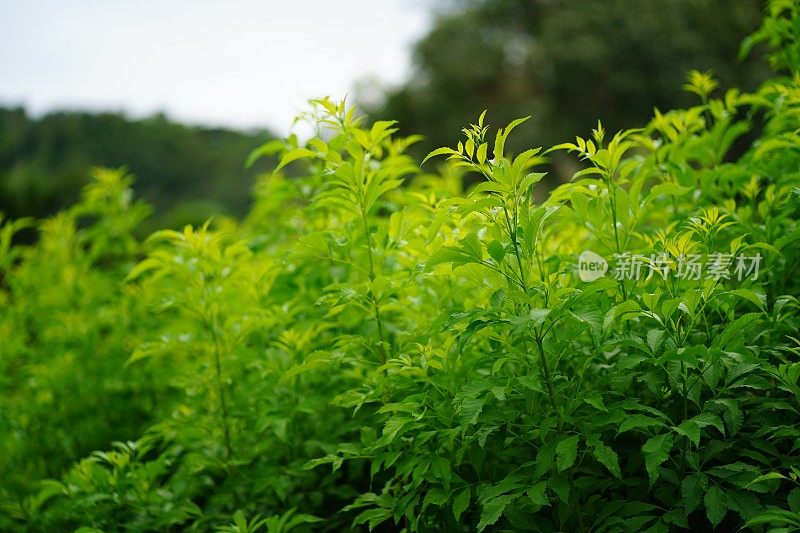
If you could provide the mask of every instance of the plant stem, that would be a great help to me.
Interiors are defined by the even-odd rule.
[[[552,377],[548,365],[543,345],[542,337],[537,334],[534,337],[540,356],[540,360],[546,383],[551,404],[557,416],[560,418],[560,414],[559,412],[552,382]]]
[[[226,450],[227,460],[229,465],[233,457],[233,452],[230,434],[229,419],[225,395],[221,366],[221,349],[217,331],[217,323],[215,319],[211,324],[211,329],[214,346],[214,352],[213,350],[216,380],[217,393],[219,397],[220,406],[222,418],[222,426]]]
[[[616,201],[616,185],[612,182],[611,175],[609,178],[609,187],[611,190],[611,205],[612,219],[616,251],[616,254],[621,254],[621,249],[618,232],[618,223]],[[623,298],[627,301],[627,290],[623,279],[619,279],[619,283],[623,294]]]
[[[504,202],[503,205],[503,210],[506,220],[507,226],[511,240],[520,273],[520,279],[524,292],[527,293],[527,286],[519,248],[518,249],[516,226],[512,227],[512,223]]]
[[[379,304],[373,292],[370,291],[374,312],[374,316],[376,320],[379,340],[379,350],[382,364],[386,364],[386,352],[383,328]],[[369,267],[369,276],[370,282],[374,282],[376,276],[373,257],[373,247],[366,211],[362,206],[361,211],[367,246]]]

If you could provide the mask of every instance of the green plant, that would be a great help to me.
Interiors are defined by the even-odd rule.
[[[0,228],[3,373],[0,383],[2,474],[0,529],[13,530],[341,531],[345,529],[578,531],[797,530],[800,447],[800,285],[796,276],[800,262],[800,77],[777,75],[754,93],[720,90],[711,73],[691,72],[684,88],[700,98],[696,106],[656,113],[647,125],[611,135],[600,123],[589,135],[554,147],[510,152],[508,139],[526,125],[526,117],[493,131],[485,113],[462,130],[463,140],[435,150],[418,166],[405,152],[419,137],[398,137],[394,122],[367,123],[354,107],[328,99],[314,100],[307,116],[318,130],[305,144],[294,136],[256,148],[248,162],[277,155],[276,170],[258,179],[252,213],[242,222],[220,217],[196,228],[158,231],[144,244],[133,233],[147,209],[129,196],[130,179],[117,171],[99,171],[77,207],[38,225],[40,239],[32,245],[14,244],[12,236],[32,222],[11,220]],[[546,196],[538,194],[550,153],[576,154],[579,171]],[[800,16],[793,4],[775,2],[762,31],[779,46]],[[775,66],[792,69],[787,53]],[[115,408],[92,413],[96,401]],[[55,399],[72,393],[70,405]]]

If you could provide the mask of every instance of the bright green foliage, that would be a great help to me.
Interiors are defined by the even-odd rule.
[[[129,199],[127,177],[102,170],[77,207],[39,225],[40,239],[34,246],[13,246],[10,237],[30,221],[5,222],[0,237],[3,311],[1,475],[3,479],[1,530],[259,531],[428,530],[603,531],[737,530],[800,527],[800,282],[800,78],[778,47],[780,72],[755,93],[721,92],[711,74],[690,72],[685,88],[700,98],[697,107],[660,112],[643,127],[611,134],[599,122],[590,135],[551,148],[509,153],[505,142],[527,118],[493,131],[483,113],[452,147],[438,148],[425,159],[423,172],[404,151],[419,138],[398,138],[392,121],[366,126],[355,108],[326,99],[312,101],[309,115],[318,134],[303,145],[296,137],[256,148],[251,161],[278,153],[278,168],[257,183],[255,208],[243,222],[217,218],[198,228],[157,232],[143,245],[130,236],[145,209]],[[533,195],[552,151],[575,153],[582,169],[538,204]],[[610,261],[607,275],[583,282],[576,267],[585,250]],[[765,28],[800,24],[800,11],[777,1]],[[615,276],[629,256],[641,257],[641,276]],[[685,257],[706,261],[698,280],[681,274]],[[760,256],[760,271],[737,272],[736,256]],[[792,36],[763,30],[776,47]],[[300,170],[298,179],[283,176],[290,165]],[[726,271],[721,253],[734,261]]]

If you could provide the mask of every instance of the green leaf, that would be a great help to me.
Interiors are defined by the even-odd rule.
[[[788,479],[784,475],[777,472],[769,472],[759,476],[754,479],[747,484],[745,488],[751,488],[751,486],[755,485],[764,481],[777,480],[783,480]]]
[[[284,531],[290,531],[298,526],[302,524],[317,523],[325,521],[322,518],[307,514],[298,514],[291,517],[292,518],[285,523]],[[284,515],[284,518],[288,518],[288,513]],[[256,529],[251,529],[252,532]]]
[[[795,487],[790,491],[788,496],[787,501],[791,510],[796,513],[800,513],[800,488]]]
[[[622,477],[617,453],[609,447],[603,444],[598,444],[593,447],[592,452],[593,456],[610,471],[613,475],[619,479],[623,478]]]
[[[439,481],[441,480],[445,490],[448,494],[450,491],[450,485],[452,477],[452,471],[450,462],[446,458],[439,456],[435,456],[432,460],[432,471]]]
[[[600,411],[607,412],[608,410],[604,404],[602,395],[601,393],[594,391],[583,397],[583,401],[589,405]]]
[[[484,396],[480,398],[470,398],[466,399],[462,402],[458,413],[461,424],[467,426],[477,423],[479,417],[487,400]]]
[[[385,424],[381,438],[376,441],[373,446],[378,447],[385,446],[394,440],[397,436],[399,432],[412,422],[412,418],[402,417],[391,417]]]
[[[727,326],[722,334],[715,337],[712,344],[716,347],[723,349],[732,341],[743,338],[746,336],[748,330],[756,324],[763,316],[759,313],[749,313],[739,317]]]
[[[791,528],[781,528],[769,529],[770,533],[781,533],[794,532],[800,530],[800,519],[798,519],[797,513],[777,508],[770,508],[770,509],[747,521],[744,526],[746,528],[752,528],[759,525],[780,525],[791,526]]]
[[[681,493],[686,515],[692,512],[699,504],[703,496],[704,491],[708,484],[708,479],[705,475],[698,473],[694,473],[685,477],[681,483]]]
[[[579,442],[579,436],[574,435],[559,442],[555,450],[556,454],[558,471],[561,472],[572,466],[576,460],[577,454],[577,446]]]
[[[662,195],[681,196],[694,189],[690,187],[685,187],[675,183],[664,183],[653,186],[650,190],[647,197],[643,203],[648,203],[654,199]]]
[[[642,447],[642,451],[645,457],[645,465],[650,481],[651,487],[659,477],[659,468],[662,463],[668,460],[673,443],[673,436],[670,432],[650,438]]]
[[[524,329],[528,329],[537,327],[544,323],[545,320],[551,311],[550,309],[532,308],[527,314],[515,317],[512,318],[510,322],[514,328],[514,331],[520,331]]]
[[[275,154],[281,151],[285,146],[283,140],[273,139],[252,150],[245,161],[244,168],[247,169],[251,168],[257,161],[263,157]]]
[[[494,484],[481,484],[478,489],[478,498],[481,503],[484,503],[503,494],[513,491],[515,495],[521,494],[526,484],[526,478],[518,474],[510,474],[502,480]]]
[[[531,117],[529,116],[514,120],[505,128],[500,128],[497,132],[493,149],[493,156],[495,161],[498,162],[504,157],[504,149],[505,143],[511,131],[517,126],[523,123]]]
[[[701,433],[701,429],[699,425],[695,422],[691,420],[688,420],[683,422],[675,428],[675,431],[680,434],[687,437],[695,446],[699,446],[700,439]]]
[[[476,232],[471,232],[459,241],[460,248],[464,251],[464,253],[478,261],[482,261],[483,255],[479,237]]]
[[[504,184],[493,181],[483,181],[474,186],[469,192],[469,197],[485,192],[501,194],[506,193],[508,190]]]
[[[749,520],[757,515],[762,507],[756,495],[751,492],[743,490],[734,489],[726,491],[729,509],[735,511],[745,520]]]
[[[736,289],[729,292],[732,294],[738,296],[747,300],[751,302],[755,305],[760,309],[764,310],[766,305],[766,294],[762,292],[758,293],[752,290],[746,289]]]
[[[487,526],[495,524],[499,519],[501,517],[504,510],[512,501],[518,498],[518,495],[503,495],[489,500],[483,504],[483,508],[478,526],[478,532],[483,531]]]
[[[547,482],[548,488],[554,491],[561,501],[565,504],[569,502],[570,486],[569,481],[562,476],[558,477],[551,477]]]
[[[712,525],[715,527],[721,523],[729,508],[726,494],[719,486],[714,485],[706,491],[704,498],[705,507],[707,516]]]
[[[603,326],[604,331],[609,331],[611,324],[621,317],[620,323],[632,319],[643,314],[641,308],[638,303],[632,300],[626,300],[626,301],[611,308],[605,315]]]
[[[423,502],[423,507],[426,507],[431,504],[438,506],[440,506],[447,502],[448,496],[446,492],[441,488],[436,487],[429,490],[426,495]]]
[[[493,292],[489,299],[490,305],[493,307],[500,307],[505,299],[507,295],[503,289],[498,289]]]
[[[495,261],[497,264],[501,264],[506,254],[506,250],[504,246],[498,240],[493,240],[487,245],[487,249],[489,254]]]
[[[273,172],[273,174],[277,173],[289,164],[299,159],[316,156],[316,152],[306,148],[296,148],[283,155],[279,163]]]
[[[331,362],[330,354],[322,351],[315,351],[308,355],[303,362],[293,366],[290,368],[281,376],[280,383],[285,383],[296,376],[300,374],[321,368],[328,367]]]
[[[458,494],[454,499],[452,508],[455,519],[457,522],[460,521],[461,516],[468,507],[470,502],[471,496],[469,487],[467,487]]]
[[[712,426],[719,430],[722,435],[725,435],[724,425],[721,419],[716,415],[712,413],[701,413],[692,418],[691,421],[697,425],[702,428],[709,426]]]
[[[485,163],[487,154],[488,143],[482,143],[478,148],[476,154],[476,158],[479,164],[483,165]]]
[[[369,529],[370,531],[388,519],[392,516],[391,510],[383,508],[375,508],[373,509],[369,509],[359,514],[353,521],[353,525],[360,525],[368,522]]]
[[[446,147],[441,147],[432,151],[425,157],[421,163],[422,166],[426,162],[431,158],[441,155],[457,155],[460,153],[452,148]]]
[[[550,504],[549,500],[546,494],[547,483],[544,481],[538,481],[532,488],[528,490],[527,494],[531,501],[534,505],[545,506],[549,506]]]
[[[519,186],[519,192],[526,193],[531,186],[540,181],[546,176],[546,173],[529,173],[524,177]]]
[[[632,429],[640,429],[658,427],[663,427],[666,425],[661,420],[641,414],[627,414],[619,426],[617,434],[620,434]]]

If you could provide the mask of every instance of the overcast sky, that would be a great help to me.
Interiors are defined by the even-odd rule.
[[[292,118],[308,98],[327,95],[340,99],[360,81],[374,76],[385,84],[396,84],[410,75],[411,45],[430,27],[430,0],[60,0],[0,0],[0,105],[23,104],[34,114],[62,108],[124,111],[135,117],[163,110],[173,119],[191,123],[239,127],[268,127],[279,133],[287,132]]]

